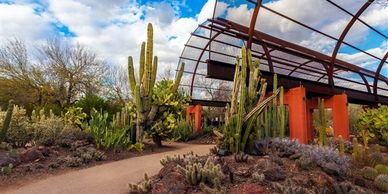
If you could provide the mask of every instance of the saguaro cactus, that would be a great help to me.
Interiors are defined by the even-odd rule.
[[[8,106],[6,116],[4,120],[2,128],[0,132],[0,142],[6,140],[6,136],[12,117],[12,116],[14,105],[13,100],[10,100]]]
[[[128,57],[128,73],[130,89],[132,93],[135,104],[136,110],[136,134],[131,133],[136,136],[136,140],[137,142],[141,140],[143,136],[144,129],[150,126],[156,115],[159,109],[158,105],[153,103],[152,100],[153,89],[155,84],[157,72],[158,57],[153,55],[153,29],[152,24],[149,23],[147,29],[147,42],[143,42],[141,46],[140,57],[139,74],[140,78],[136,82],[134,71],[135,73],[132,56]],[[175,80],[174,85],[171,90],[171,93],[176,93],[182,77],[185,65],[183,62]]]

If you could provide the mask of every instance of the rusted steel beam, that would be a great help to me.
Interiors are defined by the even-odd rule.
[[[377,103],[388,104],[388,97],[379,95],[377,102],[374,95],[370,93],[343,87],[338,86],[334,86],[334,88],[327,84],[317,82],[294,77],[280,74],[278,74],[278,85],[281,85],[287,89],[303,85],[306,89],[309,95],[326,96],[331,96],[337,94],[346,93],[349,98],[349,102],[354,103],[369,105],[376,105]],[[216,61],[208,61],[208,77],[215,78],[213,79],[233,80],[234,70],[235,70],[234,65]],[[270,86],[273,82],[273,73],[262,71],[262,75],[267,81]],[[211,67],[213,66],[220,66],[218,67]],[[225,76],[228,75],[229,77]]]
[[[255,26],[256,24],[257,18],[262,1],[263,0],[258,0],[255,6],[250,22],[249,30],[248,35],[247,48],[250,49],[251,49],[251,47],[253,39],[253,35],[255,30]]]
[[[377,96],[377,92],[378,78],[379,77],[383,66],[388,57],[388,52],[387,52],[381,61],[376,71],[374,79],[373,88],[373,94]],[[388,82],[385,83],[388,85]]]
[[[204,100],[202,99],[191,99],[191,100],[190,104],[193,105],[198,105],[198,104],[203,106],[220,107],[226,107],[226,104],[230,103],[226,101]]]
[[[333,73],[334,66],[337,55],[340,47],[344,39],[351,28],[364,11],[369,7],[374,0],[368,0],[357,12],[352,18],[342,32],[336,44],[331,57],[328,75],[328,81],[330,85],[334,86]]]
[[[289,76],[299,68],[303,66],[304,65],[308,64],[309,63],[313,61],[311,60],[309,60],[301,64],[292,70],[288,75]]]
[[[359,75],[362,79],[364,82],[367,89],[368,93],[372,93],[371,92],[370,86],[367,80],[364,75],[360,74]]]

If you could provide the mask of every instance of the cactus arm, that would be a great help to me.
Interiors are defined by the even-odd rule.
[[[280,87],[279,106],[280,124],[279,122],[280,126],[280,136],[281,138],[285,137],[285,114],[284,97],[284,88],[282,87]]]
[[[182,63],[180,68],[178,72],[178,74],[174,82],[174,83],[173,87],[171,91],[173,92],[171,93],[176,93],[178,89],[180,83],[183,76],[184,69],[185,67],[185,63]]]
[[[241,75],[240,82],[241,80],[240,87],[240,98],[238,110],[238,114],[236,132],[235,138],[236,138],[236,147],[237,152],[241,151],[239,149],[241,132],[243,125],[243,118],[245,114],[245,110],[246,92],[246,84],[247,64],[247,52],[245,47],[243,47],[242,50],[242,58]]]
[[[133,95],[135,95],[136,82],[134,74],[134,71],[133,60],[131,56],[129,57],[128,58],[128,76],[130,87],[132,94]]]
[[[237,109],[237,104],[239,88],[240,81],[239,77],[240,73],[240,68],[239,57],[237,57],[236,60],[235,69],[234,80],[232,92],[231,106],[230,109],[230,115],[234,114]]]
[[[142,80],[144,75],[145,59],[145,42],[142,42],[140,55],[140,59],[139,74],[139,80]]]

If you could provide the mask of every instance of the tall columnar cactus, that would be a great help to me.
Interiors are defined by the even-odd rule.
[[[318,124],[317,129],[318,127],[319,141],[319,145],[324,146],[327,144],[326,139],[326,132],[327,124],[325,112],[324,103],[324,99],[320,99],[319,97],[318,102],[318,116],[319,114]]]
[[[11,122],[12,116],[14,105],[13,100],[10,100],[8,106],[6,116],[4,120],[2,128],[0,132],[0,142],[6,140],[6,135]]]
[[[262,137],[264,133],[267,137],[268,131],[262,132],[263,125],[269,132],[269,128],[277,124],[285,121],[284,114],[284,106],[278,106],[278,99],[279,93],[283,91],[282,87],[278,88],[277,85],[277,77],[274,78],[274,90],[271,96],[265,99],[267,86],[265,79],[262,79],[259,66],[260,64],[259,60],[253,60],[250,50],[243,47],[241,51],[241,58],[237,57],[235,71],[230,107],[229,104],[225,114],[226,122],[224,128],[224,130],[222,146],[232,152],[237,153],[241,151],[245,151],[247,146],[252,145],[254,140]],[[277,136],[284,133],[285,124],[278,124],[279,128],[275,128],[276,132],[272,132],[271,135]],[[279,99],[280,104],[283,105],[283,100]],[[283,130],[279,127],[284,127]],[[264,110],[264,116],[262,113]]]
[[[338,150],[340,155],[344,155],[345,153],[345,146],[343,137],[340,135],[338,137]]]
[[[157,56],[153,56],[153,29],[152,24],[149,23],[147,29],[147,42],[143,42],[141,46],[140,57],[139,74],[140,78],[136,81],[134,73],[135,72],[132,57],[128,57],[128,73],[130,88],[135,103],[136,111],[136,133],[134,134],[137,142],[141,140],[143,136],[144,129],[148,128],[152,123],[160,107],[152,101],[153,90],[155,85],[157,72],[158,60]],[[176,93],[182,77],[185,64],[183,62],[175,80],[174,85],[171,89],[170,93]]]

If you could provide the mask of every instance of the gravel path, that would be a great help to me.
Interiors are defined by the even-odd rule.
[[[207,154],[209,150],[213,145],[201,145],[175,144],[179,149],[172,151],[142,156],[109,163],[89,168],[71,172],[41,180],[26,185],[19,188],[14,188],[7,191],[0,191],[0,193],[19,194],[99,194],[122,194],[128,191],[128,183],[135,183],[139,181],[144,177],[144,172],[151,176],[157,174],[161,168],[160,159],[164,158],[167,155],[184,154],[192,150],[195,154],[202,155]]]

